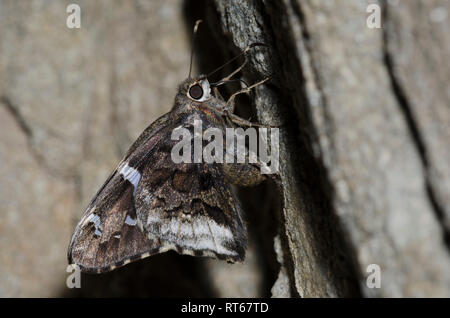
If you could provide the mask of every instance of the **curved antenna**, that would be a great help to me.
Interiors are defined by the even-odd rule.
[[[188,78],[191,78],[192,65],[193,63],[194,47],[195,39],[199,24],[203,21],[201,20],[197,20],[194,27],[192,40],[191,47],[190,65],[189,69],[189,73]]]
[[[268,45],[264,43],[256,42],[247,46],[244,51],[239,54],[211,72],[205,76],[208,77],[215,73],[224,67],[228,65],[235,60],[246,53],[252,48],[258,46],[264,46],[268,47]]]

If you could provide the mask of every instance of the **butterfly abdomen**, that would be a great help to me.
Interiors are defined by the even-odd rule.
[[[227,181],[235,185],[247,187],[248,186],[255,186],[266,180],[266,176],[261,173],[258,167],[248,163],[244,164],[236,163],[225,163],[223,166],[223,170]]]

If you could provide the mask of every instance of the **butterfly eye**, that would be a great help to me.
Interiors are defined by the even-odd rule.
[[[203,95],[203,91],[202,87],[198,84],[194,84],[196,85],[191,86],[189,90],[189,94],[192,98],[197,100],[201,99]]]

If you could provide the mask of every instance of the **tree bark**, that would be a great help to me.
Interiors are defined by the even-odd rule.
[[[448,146],[450,117],[448,88],[449,76],[448,1],[333,1],[215,1],[209,15],[209,24],[221,33],[228,47],[236,47],[243,51],[250,43],[261,42],[268,44],[269,48],[256,48],[249,53],[250,65],[243,77],[251,83],[270,75],[272,81],[256,88],[252,97],[260,121],[267,124],[277,124],[281,127],[280,146],[283,209],[280,213],[281,225],[277,247],[278,259],[282,264],[278,280],[272,290],[273,296],[330,297],[343,296],[450,296],[450,265],[448,240],[449,220],[450,151]],[[383,12],[381,29],[371,29],[366,26],[366,8],[371,3],[378,4]],[[381,270],[381,288],[369,288],[366,282],[369,264],[378,264]]]

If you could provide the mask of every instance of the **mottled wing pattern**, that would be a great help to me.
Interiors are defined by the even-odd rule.
[[[171,158],[171,150],[176,141],[170,140],[173,128],[181,126],[192,128],[188,120],[194,117],[174,119],[167,114],[149,126],[132,146],[117,168],[105,183],[89,205],[77,227],[71,241],[68,254],[69,262],[79,265],[86,272],[102,272],[110,270],[135,260],[172,249],[182,254],[217,257],[232,262],[243,261],[247,242],[247,235],[238,201],[233,194],[230,185],[226,182],[222,164],[186,163],[175,164]],[[201,115],[203,122],[208,121]]]
[[[211,256],[231,262],[238,262],[244,259],[247,240],[246,228],[242,220],[240,206],[224,176],[222,164],[182,163],[175,165],[171,162],[170,153],[165,149],[160,149],[155,154],[155,162],[154,166],[146,168],[136,194],[136,207],[139,224],[150,239],[158,241],[162,251],[171,249],[183,254],[199,256]]]
[[[159,248],[146,237],[136,225],[136,211],[134,203],[134,194],[139,183],[141,175],[139,171],[143,168],[157,143],[161,140],[163,135],[167,135],[168,128],[162,129],[171,117],[167,114],[158,119],[145,130],[131,147],[117,168],[110,176],[91,201],[76,228],[72,237],[68,251],[68,258],[69,264],[78,264],[84,272],[101,272],[108,271],[132,261],[145,257]],[[136,166],[135,170],[127,165],[131,162]]]

